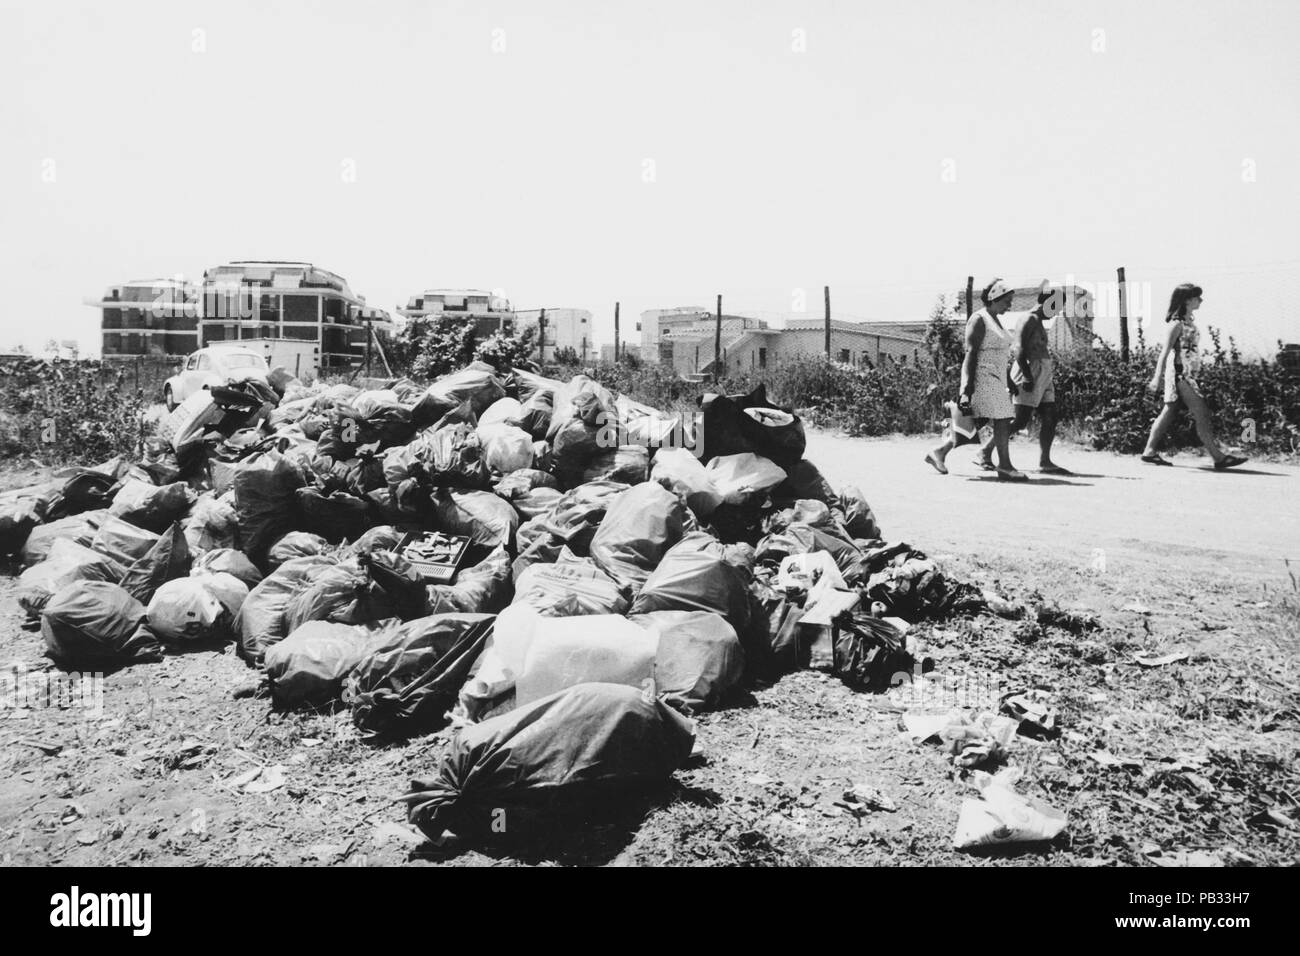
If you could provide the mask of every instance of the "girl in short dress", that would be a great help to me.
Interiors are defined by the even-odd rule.
[[[966,354],[962,368],[962,392],[959,407],[969,406],[970,413],[978,422],[991,421],[998,460],[996,473],[999,480],[1024,481],[1029,477],[1013,467],[1009,454],[1010,423],[1014,416],[1014,407],[1006,384],[1013,338],[998,318],[1009,309],[1015,292],[998,278],[982,291],[981,297],[985,307],[974,313],[968,321],[966,331]],[[957,443],[957,437],[951,433],[944,443],[927,453],[925,460],[941,474],[947,474],[946,457]]]
[[[1181,284],[1173,291],[1167,316],[1167,334],[1147,390],[1154,392],[1163,392],[1164,407],[1153,423],[1141,460],[1154,465],[1167,466],[1172,464],[1158,454],[1158,449],[1175,419],[1178,406],[1183,404],[1193,416],[1201,442],[1213,459],[1215,470],[1222,470],[1244,464],[1248,459],[1224,453],[1214,438],[1209,409],[1194,378],[1200,366],[1199,334],[1194,322],[1194,313],[1202,301],[1202,288],[1192,284]]]

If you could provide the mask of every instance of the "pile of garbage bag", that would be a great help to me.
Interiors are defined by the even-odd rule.
[[[857,689],[879,691],[912,665],[904,632],[910,622],[981,610],[981,591],[947,579],[933,561],[907,543],[886,541],[860,489],[833,487],[805,454],[804,427],[795,410],[771,404],[762,387],[747,395],[705,395],[693,422],[629,400],[582,374],[564,382],[475,362],[422,388],[402,378],[375,386],[305,384],[276,369],[270,387],[253,382],[205,390],[168,415],[139,463],[120,460],[59,473],[52,482],[0,495],[0,548],[23,561],[19,603],[40,625],[49,655],[63,666],[125,666],[201,643],[235,643],[240,656],[263,673],[275,707],[345,707],[365,740],[397,740],[454,723],[457,733],[437,775],[412,785],[410,819],[431,834],[474,825],[484,808],[665,778],[691,753],[693,715],[722,705],[742,686],[802,667],[823,667]],[[453,573],[433,576],[406,545],[434,532],[465,544]]]

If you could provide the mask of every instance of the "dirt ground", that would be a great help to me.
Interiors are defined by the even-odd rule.
[[[528,818],[499,844],[432,844],[406,826],[399,797],[412,777],[432,775],[447,744],[445,732],[378,749],[359,743],[346,712],[282,714],[253,692],[257,677],[229,649],[196,651],[107,675],[101,714],[59,707],[0,711],[0,861],[17,864],[316,865],[676,864],[1293,865],[1300,854],[1297,753],[1300,736],[1300,593],[1286,566],[1300,527],[1300,468],[1266,463],[1219,475],[1185,454],[1168,470],[1070,445],[1056,457],[1078,475],[1011,486],[986,479],[959,448],[946,478],[922,464],[922,439],[854,440],[811,435],[807,454],[835,483],[862,487],[889,540],[905,540],[940,559],[946,572],[1018,599],[1076,611],[1044,624],[986,616],[917,628],[931,646],[937,669],[920,683],[883,695],[854,692],[827,675],[807,670],[739,695],[724,709],[699,719],[697,753],[663,790],[587,809],[562,823]],[[1042,689],[1058,713],[1059,735],[1050,740],[1015,737],[1005,759],[1024,773],[1018,787],[1067,813],[1069,825],[1053,842],[973,855],[951,848],[961,801],[977,792],[937,743],[911,744],[898,730],[906,710],[948,709],[955,701],[993,709],[1007,690]],[[7,664],[48,671],[38,631],[23,628],[10,572],[0,580],[0,636]],[[1021,440],[1013,449],[1022,468],[1034,464],[1030,446]]]

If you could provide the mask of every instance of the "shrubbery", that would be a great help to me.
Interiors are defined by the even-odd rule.
[[[28,360],[0,366],[0,407],[4,418],[0,419],[0,454],[5,457],[34,456],[51,463],[98,462],[118,454],[138,454],[143,441],[153,429],[146,412],[151,404],[139,389],[134,388],[126,368],[89,360],[47,362],[39,360]]]

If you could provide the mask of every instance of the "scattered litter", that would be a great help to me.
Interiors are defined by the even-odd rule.
[[[1001,705],[1002,712],[1019,720],[1018,732],[1025,736],[1040,739],[1051,739],[1059,734],[1056,724],[1057,717],[1056,712],[1050,705],[1050,695],[1044,691],[1032,690],[1023,693],[1013,694],[1003,698]]]
[[[1185,650],[1169,653],[1161,656],[1135,655],[1134,660],[1139,664],[1145,667],[1157,667],[1191,659],[1191,652]]]
[[[1149,615],[1152,613],[1151,608],[1139,603],[1130,603],[1122,607],[1121,610],[1143,615]]]
[[[1090,758],[1103,767],[1129,769],[1140,769],[1143,765],[1142,761],[1132,758],[1125,758],[1119,757],[1106,751],[1094,751],[1087,754]]]
[[[251,781],[244,785],[243,789],[245,793],[259,794],[271,792],[283,786],[286,781],[283,765],[276,765],[271,767],[259,769],[257,776]]]
[[[1041,800],[1018,793],[1013,788],[1020,775],[1017,768],[1006,768],[995,776],[978,771],[974,775],[976,786],[980,788],[980,798],[963,800],[953,843],[956,849],[967,850],[988,846],[1052,840],[1066,828],[1067,820],[1065,814]]]

